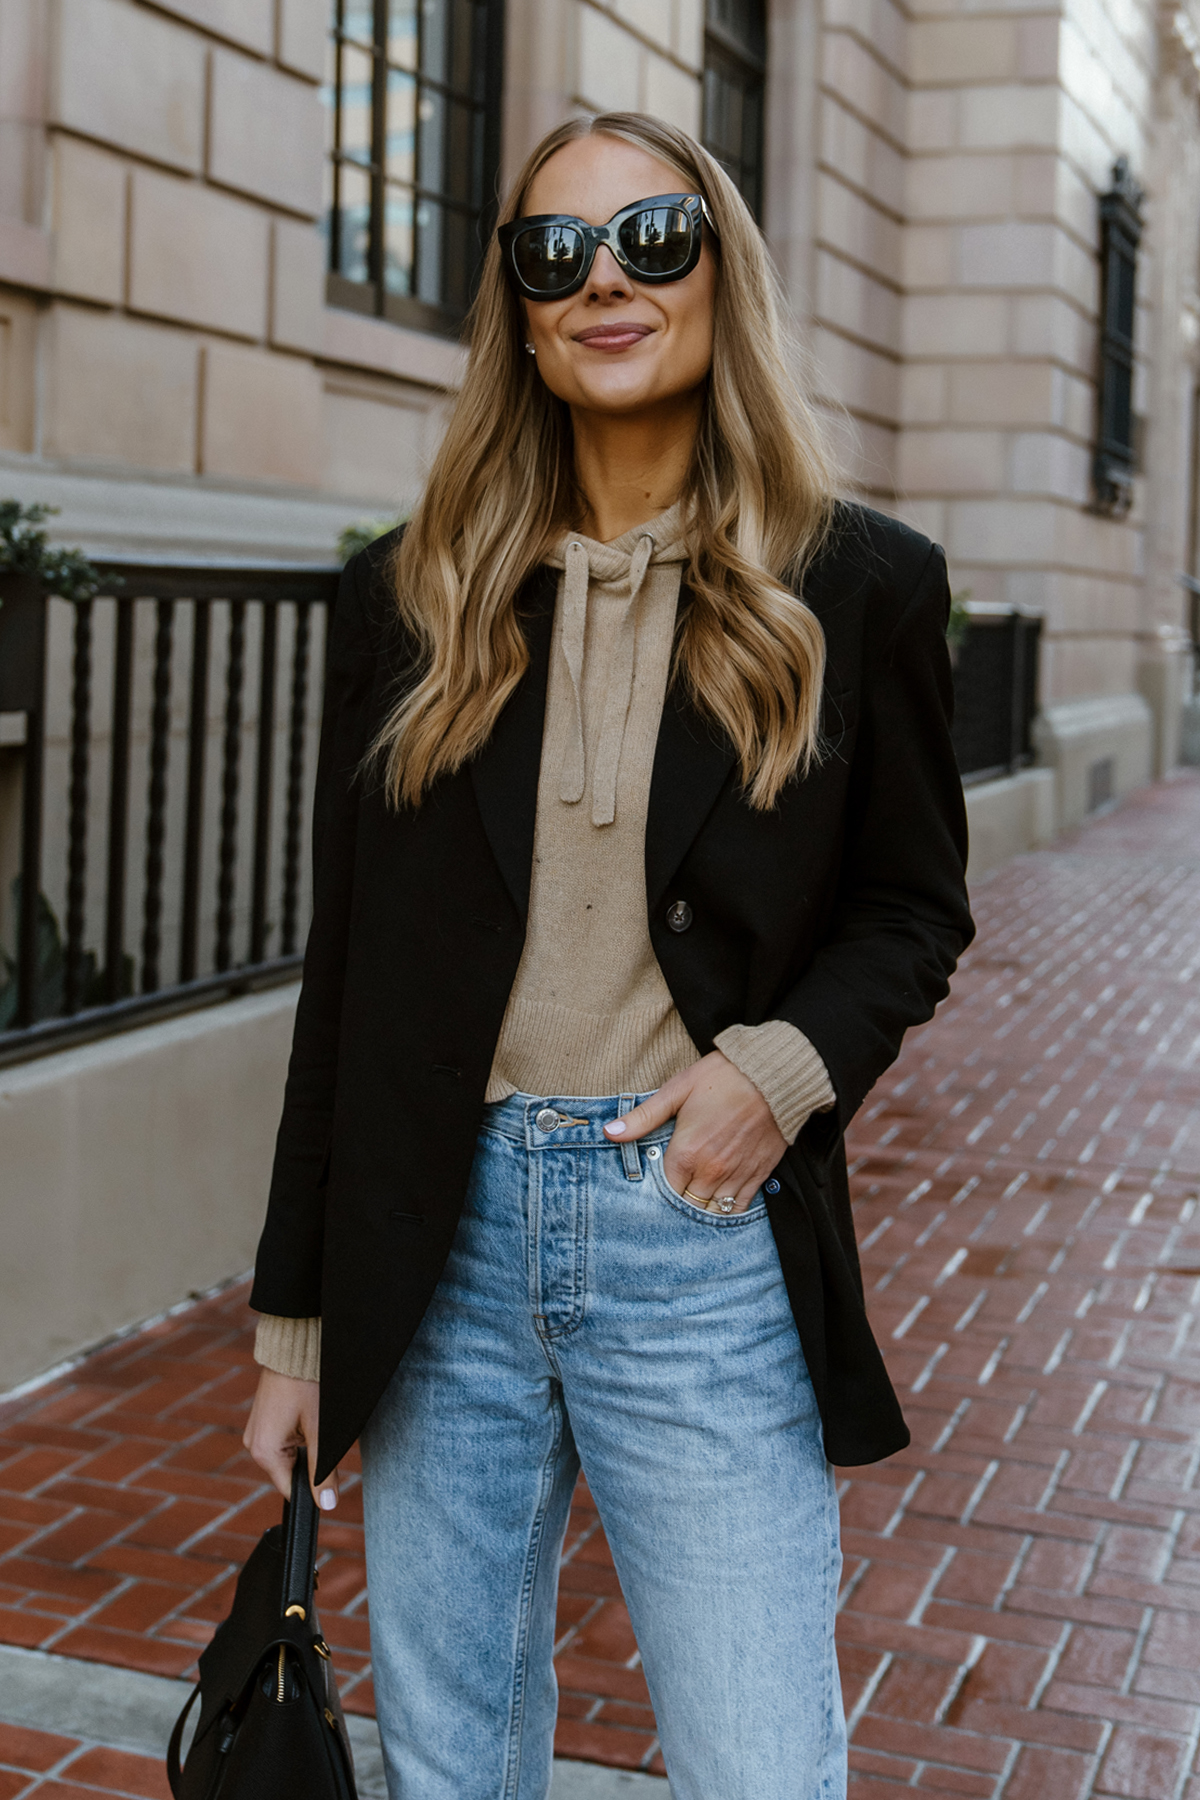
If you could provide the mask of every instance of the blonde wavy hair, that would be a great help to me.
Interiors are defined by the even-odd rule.
[[[641,114],[610,113],[566,122],[543,138],[521,170],[499,215],[502,223],[521,215],[533,177],[562,146],[592,133],[620,138],[658,158],[677,174],[679,188],[705,198],[719,237],[713,356],[701,421],[685,491],[690,558],[685,577],[691,597],[678,622],[672,672],[696,707],[727,734],[737,752],[745,796],[755,808],[770,809],[787,782],[816,759],[825,646],[819,621],[792,589],[829,528],[834,473],[819,417],[792,375],[784,345],[775,280],[761,234],[736,188],[717,162],[682,130]],[[472,313],[467,373],[422,497],[389,568],[399,614],[421,648],[417,674],[380,729],[374,749],[392,803],[417,805],[436,778],[459,768],[483,748],[530,660],[516,604],[521,587],[560,532],[578,524],[585,508],[575,477],[569,408],[550,392],[524,349],[523,318],[492,237]]]

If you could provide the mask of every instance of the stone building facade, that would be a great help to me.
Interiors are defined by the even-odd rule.
[[[1186,579],[1197,576],[1196,470],[1200,223],[1200,11],[1128,0],[688,0],[420,0],[90,0],[0,0],[0,493],[57,503],[61,536],[111,554],[327,560],[343,524],[411,506],[461,368],[459,301],[479,209],[540,133],[574,110],[642,107],[698,132],[722,152],[757,205],[823,393],[838,408],[855,484],[944,543],[971,608],[1015,607],[1044,616],[1039,754],[1054,771],[1053,822],[1066,823],[1175,762],[1191,656]],[[1119,156],[1145,195],[1136,271],[1131,505],[1098,509],[1094,483],[1101,306],[1100,204]]]

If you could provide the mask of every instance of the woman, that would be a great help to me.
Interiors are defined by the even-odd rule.
[[[245,1442],[284,1492],[297,1443],[315,1444],[319,1504],[335,1504],[335,1463],[361,1432],[374,1673],[391,1795],[408,1800],[545,1800],[557,1697],[551,1663],[559,1547],[581,1461],[603,1520],[640,1646],[675,1800],[828,1800],[845,1793],[846,1750],[832,1636],[840,1557],[831,1462],[869,1462],[905,1445],[908,1434],[863,1313],[841,1131],[912,1025],[930,1017],[971,929],[964,889],[965,818],[949,739],[945,561],[925,540],[864,508],[834,505],[813,412],[789,389],[768,265],[750,214],[715,162],[681,132],[637,115],[607,115],[550,133],[519,176],[482,274],[466,382],[407,535],[364,552],[346,570],[333,628],[316,808],[316,898],[270,1202],[253,1291],[263,1372]]]

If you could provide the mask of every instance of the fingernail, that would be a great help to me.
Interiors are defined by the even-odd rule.
[[[625,1134],[627,1128],[625,1120],[619,1119],[608,1124],[604,1128],[609,1135],[616,1136],[620,1136]]]
[[[334,1489],[327,1487],[319,1491],[318,1502],[322,1510],[333,1510],[337,1504],[337,1496]]]

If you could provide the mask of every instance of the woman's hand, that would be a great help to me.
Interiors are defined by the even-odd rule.
[[[263,1368],[242,1442],[256,1464],[266,1473],[283,1496],[290,1499],[293,1467],[298,1445],[310,1447],[309,1472],[311,1479],[318,1440],[319,1382],[294,1378]],[[329,1511],[338,1504],[337,1470],[319,1488],[313,1487],[314,1501],[323,1510]]]
[[[735,1212],[744,1212],[787,1148],[769,1107],[755,1086],[722,1053],[714,1051],[663,1085],[646,1101],[604,1128],[612,1141],[635,1141],[674,1116],[677,1122],[664,1159],[664,1172],[670,1186],[682,1195],[686,1189],[701,1201],[733,1195]]]

